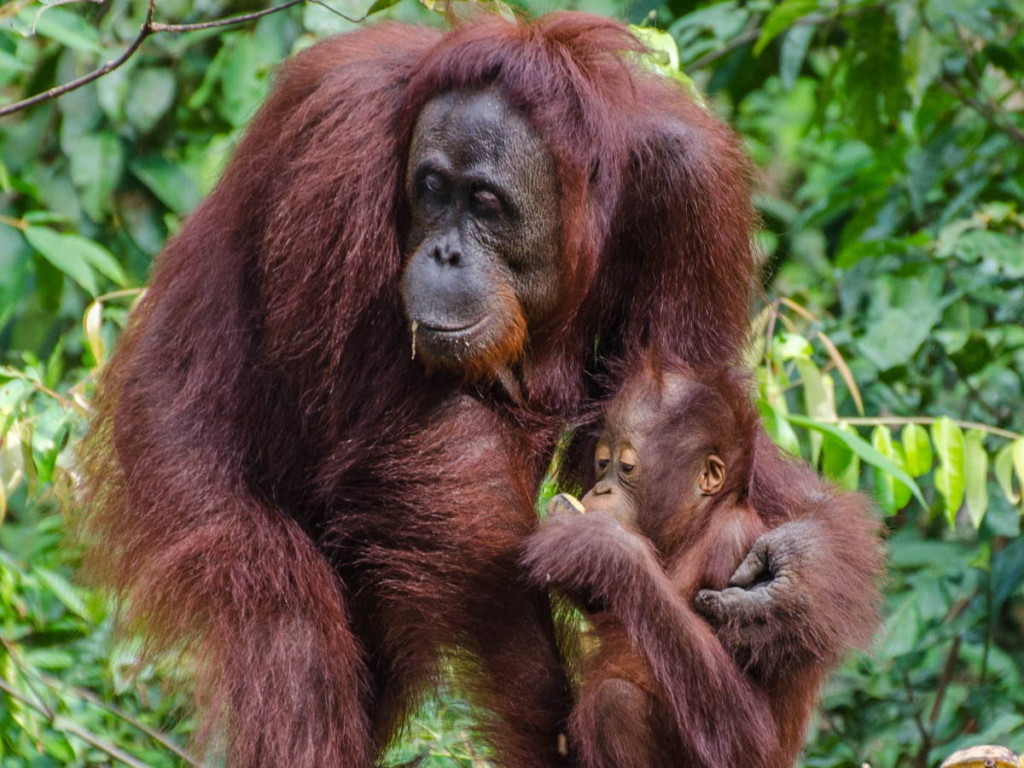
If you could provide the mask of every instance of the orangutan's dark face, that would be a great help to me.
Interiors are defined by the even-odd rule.
[[[401,288],[406,312],[413,329],[416,351],[436,367],[459,370],[471,378],[491,375],[520,357],[531,329],[551,315],[558,299],[561,274],[559,196],[553,159],[545,145],[521,114],[512,109],[496,89],[470,93],[448,93],[431,100],[420,114],[412,140],[406,178],[406,190],[412,215]]]

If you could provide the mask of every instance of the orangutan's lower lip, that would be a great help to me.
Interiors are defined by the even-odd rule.
[[[433,325],[428,323],[421,322],[417,324],[417,330],[424,331],[432,334],[448,336],[459,336],[468,335],[483,325],[487,320],[489,316],[484,316],[478,320],[463,326],[454,327]]]

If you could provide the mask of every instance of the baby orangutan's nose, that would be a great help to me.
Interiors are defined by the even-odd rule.
[[[619,495],[616,491],[615,485],[607,480],[602,480],[597,483],[581,500],[587,511],[610,510],[616,506],[619,500]]]

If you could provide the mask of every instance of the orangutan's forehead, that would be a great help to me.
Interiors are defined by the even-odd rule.
[[[609,431],[639,437],[650,435],[658,426],[670,420],[685,407],[686,402],[693,394],[698,385],[690,378],[681,374],[664,374],[657,378],[651,373],[646,371],[630,380],[612,402],[608,410],[607,420]]]
[[[429,101],[424,107],[417,121],[412,150],[415,155],[425,145],[443,148],[446,154],[457,161],[467,162],[484,156],[499,162],[512,160],[523,156],[524,151],[543,152],[543,142],[522,115],[508,104],[504,96],[495,88],[470,93],[454,92],[443,94]]]

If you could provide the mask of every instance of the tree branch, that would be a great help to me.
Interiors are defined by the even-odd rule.
[[[754,27],[746,29],[726,44],[719,48],[706,54],[684,68],[688,72],[704,68],[735,51],[755,41],[761,36],[762,30],[758,25]],[[844,19],[854,17],[877,8],[880,4],[875,4],[861,6],[831,15],[819,13],[811,13],[793,20],[790,29],[794,26],[821,26]]]
[[[182,33],[224,27],[249,22],[307,2],[312,2],[353,23],[359,23],[365,20],[369,14],[354,19],[331,7],[322,0],[291,0],[262,10],[209,21],[190,24],[167,24],[154,21],[155,0],[149,0],[145,19],[137,35],[120,55],[87,74],[25,99],[0,107],[0,118],[26,109],[61,96],[84,86],[115,70],[127,62],[149,36],[159,33]]]
[[[307,0],[291,0],[287,2],[257,11],[230,17],[203,22],[188,24],[167,24],[156,22],[150,24],[151,33],[163,32],[180,33],[223,27],[255,20],[268,15],[279,12],[291,7],[304,3]]]
[[[821,423],[832,424],[845,423],[855,426],[904,426],[910,424],[927,426],[936,423],[941,417],[918,416],[910,417],[883,416],[877,417],[852,417],[836,416],[838,417],[820,418],[814,419]],[[968,421],[957,419],[950,419],[951,422],[964,429],[978,430],[1010,440],[1016,440],[1024,437],[1022,434],[978,422]]]
[[[986,95],[986,101],[982,101],[969,94],[957,81],[956,77],[947,72],[940,80],[941,87],[964,104],[972,109],[995,129],[1005,133],[1016,143],[1024,145],[1024,130],[1018,127],[1002,109]]]
[[[153,16],[155,8],[155,0],[148,0],[146,18],[139,32],[122,54],[98,68],[80,77],[28,98],[0,108],[0,118],[55,98],[82,87],[123,65],[138,49],[144,41],[152,32]]]

